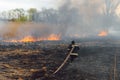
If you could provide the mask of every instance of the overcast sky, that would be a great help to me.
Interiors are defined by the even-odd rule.
[[[57,8],[58,5],[59,7],[60,0],[0,0],[0,11],[12,9],[19,8],[29,9],[30,8],[36,8],[40,10],[42,8]]]

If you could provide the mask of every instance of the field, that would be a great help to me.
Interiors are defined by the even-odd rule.
[[[119,63],[120,57],[120,53],[119,55],[120,49],[120,43],[119,41],[107,40],[88,40],[84,41],[76,40],[76,42],[80,47],[79,53],[79,57],[74,60],[73,63],[70,63],[69,59],[62,69],[55,74],[53,75],[54,72],[60,65],[64,60],[66,58],[67,46],[69,45],[70,41],[43,41],[39,42],[19,43],[15,43],[1,42],[0,45],[0,80],[34,80],[36,77],[37,79],[36,80],[112,80],[112,78],[116,78],[116,80],[119,80],[120,76],[119,77],[120,69],[120,61]],[[45,68],[46,68],[46,70],[42,69]]]

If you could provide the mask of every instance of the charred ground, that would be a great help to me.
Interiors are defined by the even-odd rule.
[[[0,47],[0,80],[29,80],[33,74],[38,72],[38,75],[42,75],[39,80],[43,79],[44,80],[110,80],[113,74],[114,56],[115,53],[117,56],[117,74],[119,74],[120,72],[120,63],[119,65],[120,54],[119,56],[120,48],[119,41],[106,40],[100,41],[102,40],[84,41],[77,40],[77,44],[80,45],[79,57],[71,64],[69,64],[69,60],[65,65],[59,72],[54,75],[52,75],[52,74],[64,60],[66,56],[67,48],[69,41],[45,41],[39,42],[19,43],[7,43],[1,42]],[[38,71],[41,71],[44,66],[48,70],[44,73]],[[119,78],[119,75],[116,77]]]

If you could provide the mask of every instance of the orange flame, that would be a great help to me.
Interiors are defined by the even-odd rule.
[[[98,36],[103,37],[108,35],[108,32],[106,31],[101,31],[98,35]]]
[[[32,42],[44,40],[60,40],[61,35],[60,37],[60,35],[52,34],[47,37],[37,38],[32,37],[34,36],[27,36],[22,39],[18,40],[5,40],[5,42]]]
[[[20,42],[33,42],[37,40],[35,39],[31,36],[26,36],[26,37],[20,40],[17,41]]]
[[[44,37],[42,38],[37,39],[40,41],[41,40],[60,40],[60,35],[52,34],[51,35],[45,38]]]

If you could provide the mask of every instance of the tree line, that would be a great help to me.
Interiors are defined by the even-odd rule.
[[[31,8],[27,10],[25,10],[22,8],[18,8],[14,9],[6,11],[0,12],[0,19],[4,20],[13,21],[13,22],[16,21],[25,22],[25,21],[40,22],[44,23],[59,24],[74,24],[77,20],[79,18],[79,14],[77,10],[75,8],[69,9],[64,10],[64,8],[61,8],[57,10],[52,8],[48,9],[44,8],[40,11],[35,8]]]
[[[21,22],[25,21],[29,21],[32,19],[30,19],[32,15],[30,14],[38,12],[37,11],[37,9],[33,8],[31,8],[28,10],[27,11],[22,8],[15,8],[17,9],[13,9],[6,11],[2,11],[0,14],[0,19],[2,20],[15,21],[23,21]]]

